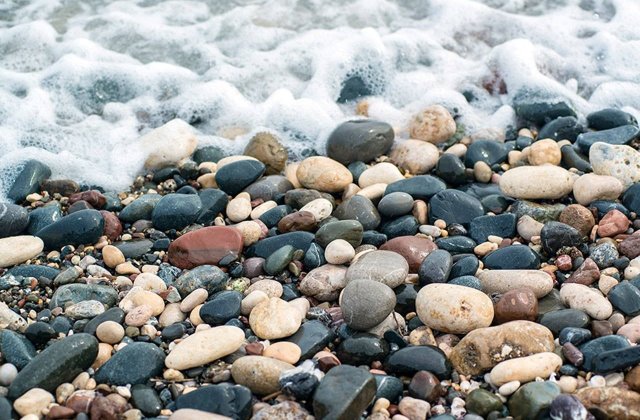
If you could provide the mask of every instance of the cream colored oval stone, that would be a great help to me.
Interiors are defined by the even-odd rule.
[[[158,276],[154,274],[150,273],[140,273],[136,278],[133,284],[134,286],[138,286],[146,290],[151,291],[156,293],[161,292],[167,290],[167,286],[165,282]]]
[[[563,197],[572,192],[574,181],[574,175],[561,167],[549,165],[541,166],[523,166],[510,169],[503,174],[500,179],[500,189],[507,196],[519,199],[555,199]]]
[[[508,291],[525,287],[531,289],[537,298],[545,297],[553,288],[553,279],[548,273],[538,270],[484,270],[479,273],[478,277],[482,286],[483,292],[487,294],[498,293],[502,294]]]
[[[168,303],[165,308],[158,320],[160,327],[165,327],[177,323],[184,321],[186,318],[186,314],[181,311],[179,303]]]
[[[165,365],[169,368],[180,370],[187,369],[204,365],[226,356],[238,350],[244,342],[245,338],[244,331],[238,327],[230,326],[219,326],[212,328],[197,332],[181,341],[170,351],[165,360]]]
[[[165,306],[162,298],[153,292],[147,291],[135,285],[120,302],[119,307],[126,313],[139,306],[146,305],[151,308],[153,316],[159,316],[163,311]]]
[[[8,305],[3,302],[0,302],[0,330],[7,329],[14,331],[24,332],[27,327],[27,321],[18,314],[10,309]]]
[[[254,208],[251,212],[250,216],[252,220],[258,219],[261,215],[270,210],[276,207],[277,207],[277,203],[274,201],[270,200],[263,203]]]
[[[273,358],[293,365],[297,363],[300,359],[301,355],[301,350],[299,346],[291,342],[284,341],[282,342],[274,343],[269,346],[264,350],[262,354],[263,356]]]
[[[240,231],[243,241],[244,246],[249,246],[257,242],[260,238],[262,234],[262,230],[260,226],[257,222],[253,221],[244,221],[232,226]]]
[[[368,198],[373,201],[379,199],[383,196],[385,191],[388,184],[380,183],[370,185],[356,192],[356,195],[360,195]]]
[[[192,311],[195,307],[205,302],[208,297],[208,293],[206,289],[202,288],[199,288],[194,290],[188,295],[184,298],[180,304],[180,308],[182,312],[188,313]]]
[[[35,257],[43,251],[44,247],[44,243],[39,237],[27,235],[22,235],[20,236],[14,236],[0,239],[0,268],[8,267],[20,264],[30,259]]]
[[[26,416],[31,414],[41,418],[42,411],[48,407],[54,400],[54,396],[46,390],[39,388],[32,388],[14,401],[13,406],[16,412],[22,416]]]
[[[238,196],[228,202],[226,209],[226,213],[228,218],[233,222],[237,223],[247,219],[250,215],[252,210],[251,206],[251,202],[247,199],[243,197]]]
[[[302,297],[294,299],[293,299],[288,303],[292,306],[297,310],[303,320],[305,318],[310,308],[310,302],[306,298]]]
[[[303,187],[317,190],[323,192],[342,192],[353,180],[352,174],[345,166],[334,160],[323,156],[315,156],[307,158],[300,163],[296,173],[298,180]]]
[[[521,383],[526,383],[534,380],[538,377],[546,379],[553,373],[557,371],[562,365],[562,358],[553,352],[543,352],[528,356],[511,359],[499,363],[491,370],[490,377],[491,383],[498,387],[512,381],[518,381]]]
[[[287,337],[293,334],[299,329],[302,319],[298,310],[287,302],[279,298],[272,297],[268,301],[264,301],[255,306],[251,312],[249,319],[250,326],[254,333],[260,338],[269,340]]]
[[[326,248],[324,253],[326,261],[330,264],[338,265],[343,264],[349,263],[355,255],[355,251],[352,245],[345,240],[341,239],[335,239],[328,244]]]
[[[99,340],[104,343],[111,344],[115,344],[120,342],[124,336],[125,332],[124,328],[118,323],[114,321],[105,321],[98,325],[96,331],[96,335]]]
[[[390,157],[393,162],[399,167],[415,175],[423,174],[427,173],[436,166],[439,156],[439,150],[434,144],[414,139],[410,139],[400,143],[396,143],[391,150]]]
[[[189,319],[193,325],[197,327],[198,326],[202,324],[203,324],[203,320],[201,318],[199,313],[200,309],[203,305],[204,304],[199,304],[201,305],[198,305],[191,311],[189,315]]]
[[[391,163],[387,162],[381,162],[363,171],[358,180],[358,184],[362,189],[372,185],[380,183],[385,184],[389,184],[404,178],[397,167]]]
[[[118,265],[125,262],[126,260],[123,253],[116,247],[112,245],[106,245],[102,250],[102,257],[105,265],[111,268],[115,268]]]
[[[113,351],[113,347],[110,344],[102,342],[104,343],[99,343],[98,348],[98,354],[96,358],[91,366],[94,370],[96,370],[109,360]]]
[[[528,160],[531,165],[539,166],[544,164],[559,165],[562,158],[561,150],[557,142],[552,139],[543,139],[535,142],[529,147]]]
[[[268,395],[276,392],[280,390],[279,379],[281,374],[295,367],[291,364],[272,358],[261,356],[252,356],[239,357],[233,364],[231,368],[231,373],[236,383],[247,387],[253,392],[259,395]]]
[[[542,228],[544,227],[544,224],[539,222],[528,215],[524,215],[518,219],[517,225],[517,229],[518,233],[521,237],[527,241],[531,241],[531,238],[535,236],[540,236]]]
[[[253,292],[258,290],[264,292],[267,296],[272,297],[281,297],[283,293],[283,287],[281,283],[275,280],[267,279],[263,279],[265,280],[260,280],[254,283],[245,290],[245,295],[248,295]]]
[[[269,300],[269,296],[264,292],[260,290],[254,290],[243,298],[241,302],[241,313],[246,316],[250,315],[250,314],[254,307],[263,301]]]
[[[623,185],[618,179],[612,176],[600,175],[590,173],[580,176],[575,182],[573,188],[574,196],[579,204],[587,206],[593,201],[602,200],[616,200],[623,191]]]
[[[604,320],[610,317],[613,311],[612,305],[604,295],[597,289],[577,283],[564,283],[560,290],[560,296],[564,304],[573,309],[581,310],[586,313],[591,317],[597,320]]]
[[[455,121],[449,112],[445,107],[436,104],[428,107],[421,112],[414,116],[410,124],[409,129],[411,137],[417,139],[437,144],[445,142],[456,133],[456,125]]]
[[[493,303],[487,295],[475,289],[463,286],[447,284],[437,284],[433,283],[421,288],[416,298],[416,311],[420,319],[426,326],[442,332],[456,334],[465,334],[470,331],[491,325],[494,316]]]
[[[317,222],[319,222],[327,218],[332,214],[333,208],[332,203],[328,200],[324,198],[320,198],[313,200],[302,207],[299,211],[307,211],[313,214]]]

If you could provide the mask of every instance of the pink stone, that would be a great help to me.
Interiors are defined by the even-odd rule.
[[[184,234],[173,242],[170,246],[168,252],[169,259],[172,264],[180,268],[187,269],[202,265],[215,265],[219,263],[221,259],[230,256],[236,258],[242,253],[243,247],[243,241],[242,236],[239,230],[231,227],[222,226],[204,227],[203,228]]]
[[[623,233],[629,228],[630,222],[629,220],[623,213],[616,209],[614,209],[605,214],[605,215],[600,221],[597,231],[597,234],[602,237],[612,237],[618,234]]]
[[[400,236],[392,239],[383,244],[380,248],[380,250],[384,250],[393,251],[403,256],[408,261],[410,273],[416,273],[425,257],[431,252],[437,248],[436,244],[432,241],[425,238],[413,236]]]

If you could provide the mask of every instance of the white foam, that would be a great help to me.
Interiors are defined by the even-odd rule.
[[[640,3],[635,0],[354,0],[275,0],[197,1],[127,0],[0,2],[0,197],[6,193],[20,163],[32,157],[50,165],[55,178],[67,177],[114,190],[125,189],[141,168],[149,151],[133,146],[141,135],[177,117],[193,124],[201,145],[216,144],[239,154],[253,134],[266,129],[280,136],[296,157],[323,150],[326,138],[336,124],[355,115],[354,104],[336,104],[344,79],[358,75],[375,95],[369,99],[369,116],[390,122],[401,137],[406,135],[406,123],[425,106],[438,102],[455,111],[468,132],[489,128],[498,130],[515,123],[511,101],[518,90],[527,87],[568,98],[582,115],[601,107],[616,106],[640,118],[640,37],[636,29],[640,16]],[[469,104],[463,94],[476,98]]]

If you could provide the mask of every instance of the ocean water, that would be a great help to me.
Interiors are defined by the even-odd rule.
[[[0,5],[0,197],[6,192],[21,162],[34,157],[50,165],[54,178],[70,178],[110,190],[124,190],[140,171],[148,150],[134,147],[140,135],[176,117],[193,124],[201,144],[219,144],[232,153],[240,153],[254,132],[268,130],[277,133],[295,157],[324,150],[324,140],[338,123],[355,115],[355,104],[337,102],[345,80],[356,79],[369,92],[369,117],[391,122],[400,138],[406,137],[410,117],[429,104],[440,103],[451,109],[469,134],[488,129],[498,132],[515,123],[511,100],[519,89],[527,87],[568,98],[581,115],[602,107],[617,106],[640,118],[640,0],[210,0],[190,1],[134,0],[1,0]]]

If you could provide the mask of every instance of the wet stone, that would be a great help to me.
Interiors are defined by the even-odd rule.
[[[225,291],[222,291],[216,294],[200,308],[199,314],[203,321],[211,325],[221,325],[227,322],[227,321],[240,315],[241,303],[243,295],[236,291],[229,290]]]
[[[485,267],[489,269],[535,269],[539,268],[541,262],[540,257],[537,253],[527,246],[523,245],[512,245],[507,247],[498,249],[487,255],[483,260]]]
[[[393,376],[376,374],[374,375],[376,382],[377,389],[376,392],[376,398],[384,398],[388,399],[391,403],[397,403],[398,399],[402,394],[403,388],[403,384],[401,380]]]
[[[455,186],[460,185],[467,182],[466,169],[462,161],[456,156],[449,153],[444,153],[438,160],[435,170],[436,175],[446,182],[447,184]]]
[[[411,215],[406,215],[384,223],[380,225],[379,230],[390,239],[397,237],[414,235],[417,233],[419,225],[418,221]]]
[[[590,319],[584,312],[574,309],[563,309],[543,314],[538,322],[546,327],[556,336],[566,327],[583,328],[589,324]]]
[[[434,346],[427,345],[425,346],[408,346],[390,354],[385,361],[384,365],[386,371],[399,375],[412,375],[420,371],[428,371],[435,375],[442,380],[450,377],[452,370],[451,364],[442,350]]]
[[[28,160],[25,164],[13,183],[7,194],[7,197],[17,203],[24,201],[29,194],[38,192],[40,188],[40,183],[51,176],[51,170],[47,165],[35,160]]]
[[[606,108],[591,113],[586,116],[589,128],[596,130],[605,130],[626,125],[637,125],[636,119],[630,114],[619,109],[613,108]]]
[[[452,260],[455,261],[452,266],[449,276],[452,278],[469,275],[475,275],[479,267],[479,262],[478,258],[473,255],[464,255],[460,258]]]
[[[132,223],[138,220],[151,220],[153,209],[162,197],[157,194],[147,194],[138,198],[125,207],[119,214],[118,216],[120,220],[126,223]]]
[[[263,222],[267,228],[271,228],[278,225],[281,220],[294,211],[289,205],[280,205],[276,207],[267,211],[261,215],[260,214],[259,220]],[[315,217],[313,223],[315,226]],[[307,230],[305,229],[296,229],[299,230]],[[312,223],[311,219],[308,223]]]
[[[362,365],[368,365],[375,361],[383,360],[389,352],[389,347],[386,341],[374,335],[365,333],[358,333],[342,341],[336,350],[336,354],[342,363],[355,366]]]
[[[32,235],[34,235],[40,230],[47,226],[52,224],[62,217],[60,206],[59,202],[54,202],[53,204],[44,206],[33,210],[29,215],[29,224],[27,228],[27,232]]]
[[[488,236],[492,235],[504,238],[511,238],[515,236],[516,230],[516,224],[517,220],[515,215],[511,213],[500,214],[502,215],[490,216],[480,216],[473,219],[470,224],[469,233],[471,238],[479,244],[488,240]]]
[[[588,329],[571,327],[566,327],[561,330],[559,336],[559,341],[561,345],[569,342],[577,346],[578,346],[590,340],[591,340],[591,333]]]
[[[200,190],[198,194],[201,202],[201,207],[195,220],[195,223],[207,225],[211,223],[215,218],[219,214],[225,210],[229,200],[227,194],[219,189],[208,188],[206,189]]]
[[[264,164],[258,160],[248,159],[244,159],[225,165],[217,171],[215,176],[216,182],[221,190],[230,195],[235,196],[263,175],[266,168]]]
[[[327,140],[327,156],[345,165],[357,161],[368,162],[388,152],[393,143],[394,137],[393,129],[388,123],[372,120],[355,120],[342,123],[335,128]]]
[[[588,154],[591,146],[597,142],[603,142],[612,145],[624,145],[628,144],[637,137],[640,133],[637,125],[624,125],[619,127],[598,131],[594,131],[583,133],[578,136],[575,144],[580,151],[585,154]]]
[[[446,189],[446,186],[444,182],[438,178],[428,175],[420,175],[408,179],[400,180],[388,185],[385,191],[385,195],[388,195],[394,192],[403,192],[409,194],[416,200],[423,200],[427,201],[437,193]]]
[[[450,273],[452,265],[452,258],[450,253],[445,250],[438,249],[430,253],[422,262],[418,271],[419,279],[422,286],[433,283],[446,283]]]
[[[131,343],[126,346],[117,352],[98,369],[95,376],[96,382],[114,385],[141,384],[145,383],[152,377],[160,375],[164,366],[165,355],[163,351],[154,344],[146,343]]]
[[[584,132],[584,128],[575,117],[571,116],[561,117],[553,120],[545,124],[538,133],[537,139],[545,139],[549,138],[558,141],[566,139],[573,143],[580,134]]]
[[[341,365],[333,368],[325,375],[313,396],[313,412],[317,418],[359,418],[376,395],[376,382],[372,374],[349,365]]]
[[[247,420],[251,417],[252,397],[251,391],[246,387],[239,385],[234,385],[227,383],[204,386],[193,391],[182,395],[177,398],[175,402],[178,409],[194,409],[242,420]]]
[[[412,211],[414,199],[409,194],[402,192],[396,192],[385,195],[379,202],[377,208],[381,215],[388,217],[396,217],[408,214]]]
[[[6,362],[13,364],[18,370],[22,370],[36,355],[36,350],[31,341],[27,340],[23,335],[7,329],[5,329],[0,334],[0,350]]]
[[[155,228],[162,231],[173,229],[180,230],[194,222],[198,216],[202,208],[202,203],[198,195],[173,194],[169,194],[164,196],[155,206],[152,213],[152,221]]]
[[[366,197],[359,195],[355,195],[342,202],[336,209],[333,214],[337,218],[340,220],[355,220],[361,223],[364,230],[369,230],[376,229],[380,223],[381,218],[375,205]]]
[[[316,320],[310,320],[310,321],[303,323],[296,333],[285,340],[296,344],[301,350],[301,361],[311,357],[316,353],[321,350],[333,340],[334,334],[330,329],[321,322]]]
[[[543,418],[548,415],[549,408],[554,400],[561,392],[560,388],[556,383],[545,381],[543,382],[531,382],[522,386],[519,390],[515,392],[509,400],[508,405],[510,413],[517,419],[534,418]]]
[[[449,252],[454,255],[457,254],[464,254],[473,253],[473,249],[477,246],[477,243],[470,238],[463,236],[450,236],[445,238],[438,238],[435,242],[438,248],[445,250]]]
[[[580,346],[579,349],[583,354],[584,358],[583,368],[588,371],[594,370],[595,365],[595,360],[598,355],[608,351],[624,349],[630,347],[630,345],[626,338],[618,335],[607,335],[609,336],[599,337],[594,339]]]
[[[465,159],[464,163],[467,168],[473,168],[476,162],[482,161],[486,163],[490,166],[506,161],[508,152],[504,144],[490,140],[479,140],[474,142],[469,146],[465,155]]]
[[[484,214],[484,210],[479,200],[472,196],[458,190],[447,189],[436,194],[429,201],[430,212],[429,213],[429,219],[432,224],[439,219],[444,220],[447,224],[458,223],[468,228],[471,221],[475,218]]]
[[[631,316],[635,316],[640,314],[640,290],[631,283],[632,282],[623,281],[610,290],[607,296],[612,305],[626,315]]]

